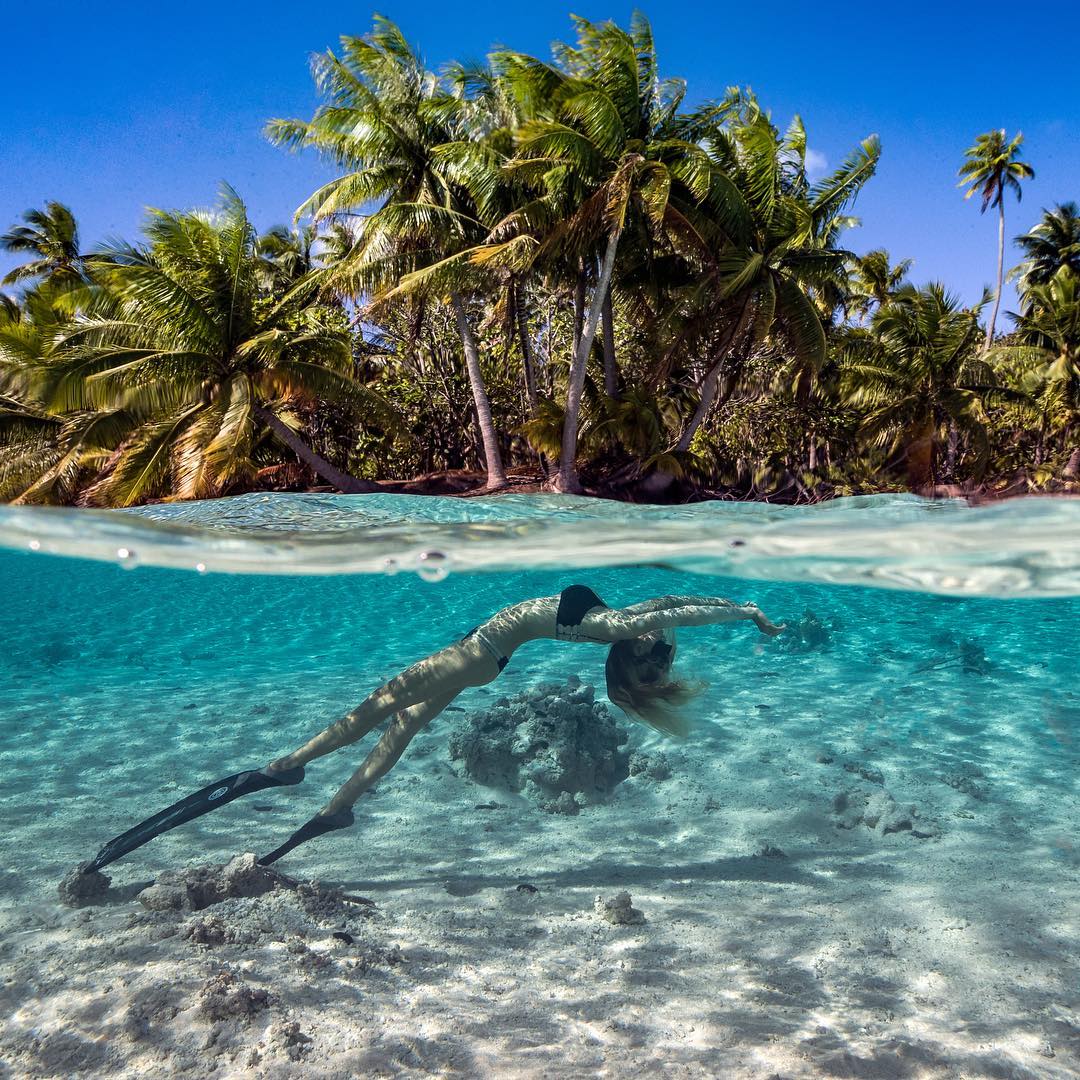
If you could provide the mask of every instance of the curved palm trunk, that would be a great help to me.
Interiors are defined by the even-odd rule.
[[[1063,478],[1070,481],[1075,480],[1080,476],[1080,446],[1072,451],[1064,469]]]
[[[260,404],[255,404],[253,408],[254,415],[269,428],[274,435],[291,450],[320,477],[346,494],[355,494],[379,492],[383,489],[376,483],[354,477],[336,468],[311,449],[302,438],[269,409]]]
[[[575,354],[572,363],[567,394],[559,472],[555,481],[556,490],[568,493],[580,493],[581,487],[576,468],[576,456],[580,407],[588,358],[597,330],[604,297],[610,285],[620,233],[616,230],[609,235],[599,277]]]
[[[715,398],[721,364],[743,335],[749,323],[751,312],[751,305],[748,297],[744,302],[739,318],[730,334],[718,351],[718,358],[707,374],[701,389],[699,404],[676,446],[676,450],[685,452],[689,448],[694,436],[706,417]]]
[[[997,275],[997,287],[994,302],[983,348],[984,355],[991,346],[994,334],[995,326],[1000,304],[1003,282],[1004,237],[1005,233],[1004,200],[1000,199],[999,208],[998,250]]]
[[[609,398],[618,398],[618,373],[615,350],[613,308],[610,285],[604,296],[602,312],[602,333],[604,364],[604,371],[605,393]]]
[[[487,477],[486,487],[491,490],[508,486],[503,466],[489,400],[481,371],[478,348],[460,295],[455,292],[450,295],[464,350],[468,375],[476,409],[478,423],[483,443]]]
[[[699,403],[689,423],[683,431],[674,449],[678,452],[687,452],[694,436],[715,402],[721,366],[728,355],[745,332],[750,322],[751,310],[750,298],[746,297],[736,325],[718,350],[718,358],[711,366],[701,385]],[[671,486],[675,478],[672,474],[662,470],[658,470],[645,478],[641,488],[642,493],[650,497],[659,496]],[[730,395],[734,388],[734,378],[724,397]]]

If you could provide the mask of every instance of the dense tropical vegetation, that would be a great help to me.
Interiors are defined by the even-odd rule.
[[[0,236],[0,246],[23,259],[0,291],[0,500],[107,505],[319,484],[354,493],[423,474],[481,474],[488,489],[532,481],[563,491],[600,490],[638,498],[682,498],[705,492],[794,500],[898,487],[926,491],[944,484],[1010,491],[1070,488],[1080,476],[1080,220],[1075,203],[1062,203],[1017,241],[1024,258],[1011,272],[1021,300],[1011,333],[997,334],[1005,254],[1005,197],[1034,173],[1021,158],[1021,136],[989,131],[965,153],[959,179],[999,216],[997,291],[966,309],[940,283],[910,284],[911,260],[849,251],[853,205],[880,160],[877,138],[865,138],[829,176],[813,176],[801,120],[781,131],[751,92],[732,89],[719,101],[688,105],[682,81],[662,77],[648,22],[637,16],[627,28],[575,19],[576,41],[555,47],[550,61],[500,48],[481,63],[430,72],[394,24],[379,18],[371,31],[312,61],[322,104],[310,119],[271,120],[266,135],[281,147],[322,155],[338,173],[299,208],[294,223],[258,235],[238,194],[226,188],[214,212],[150,211],[141,240],[83,250],[72,210],[51,201]]]

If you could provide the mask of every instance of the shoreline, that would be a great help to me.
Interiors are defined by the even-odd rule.
[[[1032,490],[1023,477],[1002,478],[972,486],[941,484],[915,492],[901,486],[886,486],[840,492],[809,492],[805,495],[789,487],[776,492],[748,495],[733,488],[712,488],[677,481],[673,484],[668,498],[644,498],[634,485],[613,483],[600,479],[582,479],[582,496],[637,505],[680,505],[699,502],[717,501],[782,505],[811,505],[851,496],[909,494],[936,499],[962,499],[971,504],[998,502],[1028,497],[1080,498],[1080,482],[1064,482],[1055,489]],[[470,498],[508,494],[553,494],[539,470],[524,466],[507,470],[508,484],[504,487],[489,489],[485,486],[485,474],[481,471],[445,470],[402,480],[373,480],[382,493]],[[251,488],[250,491],[333,494],[339,493],[331,486],[314,484],[295,488]],[[217,497],[228,497],[249,492],[236,491]]]

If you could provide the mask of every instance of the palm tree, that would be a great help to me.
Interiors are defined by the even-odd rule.
[[[993,206],[999,210],[998,255],[995,297],[983,347],[984,354],[992,343],[1001,296],[1003,281],[1005,223],[1004,196],[1006,189],[1011,190],[1019,202],[1022,196],[1021,180],[1034,178],[1035,173],[1030,165],[1020,160],[1023,135],[1019,132],[1010,142],[1003,128],[979,135],[974,144],[965,151],[965,160],[958,173],[961,178],[959,187],[968,186],[964,198],[969,198],[978,191],[981,197],[981,213]]]
[[[1027,310],[1015,316],[1019,343],[994,350],[997,359],[1016,362],[1029,373],[1030,390],[1038,404],[1044,420],[1059,428],[1067,440],[1075,440],[1080,429],[1080,276],[1063,266],[1048,283],[1032,285],[1026,293]],[[1064,478],[1072,480],[1080,476],[1080,446],[1073,446],[1064,469]]]
[[[56,468],[66,455],[60,439],[63,419],[49,414],[28,391],[23,375],[25,368],[48,354],[62,319],[50,301],[46,291],[32,286],[24,295],[22,305],[5,305],[4,316],[0,321],[0,501],[62,501],[72,493],[81,473],[81,463],[72,458],[65,467]]]
[[[89,286],[75,291],[71,283],[51,278],[26,290],[16,316],[0,324],[0,499],[24,503],[65,503],[73,501],[90,480],[108,462],[123,431],[123,415],[109,410],[52,408],[41,396],[40,370],[62,360],[62,336],[72,323],[70,300],[81,292],[79,310],[100,314],[112,308],[111,300],[98,289]]]
[[[59,202],[49,201],[43,210],[31,209],[22,214],[26,225],[16,225],[0,236],[0,248],[11,253],[32,255],[31,261],[15,268],[3,280],[3,284],[23,283],[44,279],[56,284],[79,279],[81,268],[77,226],[72,210]]]
[[[734,128],[716,127],[707,135],[713,167],[711,188],[701,208],[688,215],[687,242],[698,267],[691,294],[709,360],[700,388],[699,404],[674,449],[685,453],[714,402],[721,375],[738,376],[733,359],[746,351],[747,344],[773,335],[781,340],[805,387],[807,376],[825,360],[825,337],[821,318],[811,295],[841,280],[850,253],[828,245],[836,220],[875,171],[881,148],[875,136],[867,139],[831,175],[811,186],[805,172],[806,135],[797,119],[785,137],[754,107]]]
[[[278,145],[314,149],[347,171],[315,192],[296,213],[311,213],[317,222],[378,207],[364,219],[351,255],[337,264],[328,280],[356,296],[375,295],[396,287],[405,275],[480,241],[484,232],[436,152],[438,147],[456,140],[446,123],[444,90],[393,22],[377,16],[372,31],[363,37],[341,37],[341,57],[329,51],[312,59],[313,76],[325,99],[311,120],[272,120],[267,126],[268,137]],[[505,487],[506,478],[466,299],[455,288],[449,296],[461,338],[485,454],[488,489]]]
[[[913,259],[904,259],[892,265],[888,252],[883,249],[875,249],[861,256],[854,257],[851,263],[849,276],[850,294],[849,304],[856,315],[865,319],[875,310],[887,304],[903,284],[913,263]]]
[[[612,24],[575,19],[579,35],[575,46],[556,46],[557,67],[520,55],[507,69],[517,98],[548,100],[547,114],[524,124],[518,134],[518,149],[507,167],[550,206],[554,224],[540,235],[531,256],[534,266],[570,257],[581,268],[577,279],[576,326],[564,410],[559,472],[552,486],[563,492],[581,491],[576,459],[581,405],[588,361],[604,309],[609,306],[610,289],[621,237],[626,230],[646,240],[657,237],[674,223],[678,199],[704,197],[710,172],[703,149],[684,137],[678,110],[686,88],[680,80],[660,80],[651,28],[643,16],[635,15],[629,33]],[[609,335],[607,368],[613,368]],[[584,312],[588,281],[593,287]]]
[[[260,287],[269,292],[283,292],[299,283],[318,267],[318,257],[314,250],[319,237],[313,224],[293,229],[278,224],[258,237],[255,248],[260,264]]]
[[[965,309],[937,282],[918,289],[906,285],[874,315],[869,329],[852,331],[842,357],[841,379],[848,401],[863,413],[862,433],[903,458],[910,486],[917,491],[931,486],[937,478],[938,449],[954,428],[967,430],[985,454],[985,398],[1005,393],[996,387],[992,367],[975,353],[979,334],[977,308]]]
[[[1043,210],[1041,221],[1027,233],[1016,238],[1015,243],[1024,251],[1025,259],[1008,275],[1017,279],[1019,292],[1023,298],[1033,287],[1047,285],[1062,267],[1080,276],[1080,210],[1075,202],[1067,202],[1058,205],[1053,211]]]
[[[61,442],[62,421],[46,412],[33,402],[25,400],[13,393],[0,393],[0,500],[13,502],[32,501],[44,495],[46,489],[36,487],[43,476],[57,476],[53,501],[62,501],[75,490],[71,481],[76,479],[80,470],[58,470],[57,466],[65,455]],[[61,480],[69,480],[65,490]]]
[[[184,498],[211,496],[253,476],[255,448],[267,429],[324,479],[346,493],[379,490],[376,485],[348,476],[314,453],[297,433],[294,406],[316,397],[378,406],[377,398],[347,375],[351,362],[348,331],[309,303],[300,288],[278,297],[260,290],[256,237],[239,196],[226,187],[218,214],[151,211],[145,230],[148,247],[117,244],[93,255],[87,268],[104,295],[56,334],[52,354],[25,357],[19,376],[28,393],[48,414],[90,418],[94,438],[80,437],[79,446],[111,450],[105,470],[85,495],[88,501],[125,506],[156,495]]]

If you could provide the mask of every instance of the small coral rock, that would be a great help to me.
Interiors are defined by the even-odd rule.
[[[84,873],[84,868],[90,864],[84,861],[67,873],[58,886],[58,892],[61,903],[70,907],[83,907],[101,902],[107,894],[112,880],[106,875],[98,871]]]
[[[838,828],[852,829],[861,824],[880,834],[907,832],[919,839],[928,839],[940,835],[940,829],[934,822],[920,819],[919,809],[912,804],[899,804],[888,791],[882,790],[871,793],[857,789],[839,793],[833,800],[834,823]]]
[[[270,1036],[270,1044],[276,1048],[280,1048],[293,1061],[299,1061],[310,1048],[313,1041],[311,1037],[304,1033],[296,1021],[289,1021],[272,1026]]]
[[[201,944],[213,946],[223,944],[229,939],[228,930],[224,921],[220,916],[210,915],[192,920],[184,929],[182,936],[196,944]]]
[[[225,895],[229,897],[257,897],[273,891],[281,879],[278,874],[266,867],[258,865],[256,855],[250,852],[235,856],[221,871],[221,880]]]
[[[468,776],[477,783],[523,794],[541,808],[552,813],[576,814],[583,805],[604,800],[629,773],[628,755],[624,748],[629,733],[602,703],[595,701],[595,688],[573,677],[564,684],[543,684],[510,698],[499,698],[488,711],[475,713],[452,734],[449,745],[451,760],[461,761]]]
[[[880,785],[884,785],[884,776],[881,770],[873,765],[852,760],[843,761],[843,767],[847,772],[852,773],[872,784]]]
[[[153,886],[138,894],[138,900],[150,910],[173,910],[198,911],[233,897],[256,897],[265,895],[281,885],[282,877],[271,869],[259,866],[253,852],[236,856],[225,865],[208,865],[162,872]]]
[[[199,1010],[205,1018],[212,1021],[220,1021],[236,1018],[249,1018],[269,1006],[269,996],[266,990],[249,987],[230,972],[222,972],[207,981],[199,991]]]
[[[629,893],[625,891],[621,891],[613,897],[608,899],[598,895],[594,902],[594,908],[603,919],[615,925],[639,925],[645,923],[645,916],[640,910],[632,907],[632,899]]]
[[[146,908],[153,911],[178,911],[184,909],[186,902],[186,894],[183,889],[170,885],[155,884],[141,891],[137,896],[138,901]]]

